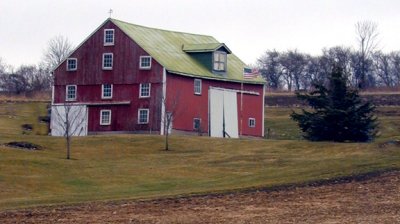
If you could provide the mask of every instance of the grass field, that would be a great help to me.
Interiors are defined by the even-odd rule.
[[[143,198],[153,198],[186,194],[195,194],[245,188],[274,186],[285,184],[297,183],[386,169],[400,168],[400,150],[398,146],[382,143],[400,138],[400,108],[396,107],[381,108],[378,113],[381,125],[380,135],[374,143],[329,143],[325,142],[313,143],[302,140],[295,123],[288,118],[291,109],[271,108],[266,109],[266,126],[272,131],[268,139],[218,139],[205,137],[171,136],[171,151],[163,151],[163,136],[137,135],[94,136],[74,138],[72,148],[72,160],[66,160],[64,139],[46,136],[46,125],[38,123],[37,117],[46,113],[46,103],[1,103],[0,110],[0,210],[30,206],[82,202],[86,201]],[[31,151],[7,147],[3,144],[15,140],[27,141],[43,146],[43,150]],[[22,130],[21,125],[26,123],[33,124],[34,129],[28,132]]]

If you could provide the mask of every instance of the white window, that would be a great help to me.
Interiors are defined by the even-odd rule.
[[[114,29],[105,29],[104,32],[104,46],[109,46],[114,45]]]
[[[226,71],[226,61],[227,57],[226,56],[226,52],[216,51],[213,55],[214,60],[213,65],[213,69],[216,71]]]
[[[111,110],[101,110],[100,113],[100,125],[110,125],[111,123]]]
[[[76,100],[77,90],[77,86],[75,85],[67,85],[66,88],[66,101],[74,101]]]
[[[199,95],[201,95],[201,88],[202,80],[200,79],[194,79],[194,94]]]
[[[140,56],[140,60],[139,67],[141,69],[151,69],[151,58],[152,60],[151,56]]]
[[[139,109],[138,112],[138,123],[141,124],[147,124],[149,120],[149,109]]]
[[[193,121],[193,129],[199,131],[201,127],[201,119],[199,118],[194,118]]]
[[[150,83],[141,83],[140,86],[140,92],[139,97],[142,98],[150,97],[151,85]]]
[[[102,66],[104,70],[111,70],[113,66],[113,53],[104,53],[103,56],[103,62]]]
[[[77,69],[77,59],[75,58],[68,58],[67,61],[66,65],[67,67],[67,71],[76,71]]]
[[[111,99],[112,97],[113,85],[111,84],[103,84],[102,87],[102,99]]]
[[[255,118],[249,118],[248,123],[249,127],[255,127],[256,126],[256,122]]]

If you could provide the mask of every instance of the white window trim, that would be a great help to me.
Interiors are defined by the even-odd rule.
[[[111,125],[111,122],[112,114],[111,110],[100,110],[100,125]],[[103,112],[109,112],[109,121],[108,123],[104,123],[102,122],[102,118]]]
[[[254,118],[249,118],[248,122],[248,126],[252,128],[255,128],[256,126],[256,119]],[[250,125],[250,121],[253,120],[254,121],[254,125],[252,126]]]
[[[215,51],[213,54],[213,70],[217,72],[223,72],[227,71],[227,56],[226,52],[222,51]],[[214,65],[216,61],[216,54],[224,54],[225,59],[223,63],[224,64],[224,68],[223,70],[215,69],[214,70]],[[221,61],[218,61],[218,63],[221,63]]]
[[[152,57],[150,56],[140,56],[139,64],[139,68],[143,70],[150,70],[152,65]],[[150,63],[149,66],[145,67],[142,67],[142,63],[141,63],[143,58],[148,58],[150,59]]]
[[[104,38],[103,40],[104,46],[113,46],[115,41],[115,30],[113,29],[104,29]],[[107,41],[106,43],[106,31],[113,31],[113,42],[108,43]]]
[[[198,130],[198,129],[196,129],[195,124],[195,120],[199,120],[199,129],[201,128],[201,118],[193,118],[193,130],[197,130]]]
[[[69,71],[76,71],[78,66],[77,63],[78,63],[77,58],[68,58],[66,62],[66,70]],[[69,61],[71,61],[74,60],[75,62],[76,67],[74,69],[70,69],[68,65],[69,65]]]
[[[106,84],[102,84],[102,93],[101,98],[104,99],[112,99],[113,93],[113,84],[109,84],[111,85],[111,96],[104,96],[104,85]]]
[[[149,122],[149,109],[145,109],[141,108],[142,109],[138,109],[138,124],[148,124]],[[147,119],[146,117],[147,122],[141,122],[140,119],[140,112],[142,111],[147,111]]]
[[[151,83],[140,83],[139,92],[139,98],[149,98],[151,95]],[[144,84],[149,84],[149,95],[147,96],[142,96],[142,85]]]
[[[66,85],[66,91],[65,100],[68,101],[76,101],[77,97],[77,85],[70,85]],[[75,89],[75,97],[73,98],[68,98],[68,87],[70,87],[73,86]]]
[[[194,79],[194,94],[197,95],[201,95],[202,93],[202,80],[200,79]],[[196,92],[196,81],[198,81],[200,85],[199,86],[200,92]]]
[[[113,64],[114,60],[113,53],[103,53],[102,60],[102,69],[105,70],[112,70],[113,68]],[[104,67],[104,63],[105,55],[111,55],[112,60],[111,67]]]

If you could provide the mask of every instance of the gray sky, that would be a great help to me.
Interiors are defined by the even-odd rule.
[[[194,33],[211,35],[221,42],[226,43],[228,47],[246,63],[253,63],[268,49],[286,50],[296,48],[300,51],[315,55],[320,54],[322,48],[340,45],[347,46],[355,46],[355,22],[363,20],[371,20],[378,24],[380,44],[380,48],[384,51],[400,50],[400,0],[394,0],[139,0],[38,0],[0,0],[0,56],[6,63],[16,66],[23,64],[37,64],[41,59],[48,40],[57,35],[67,36],[74,45],[78,45],[108,17],[108,11],[111,7],[114,12],[111,17],[136,24],[152,27]]]

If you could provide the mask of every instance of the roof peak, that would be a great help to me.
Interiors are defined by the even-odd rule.
[[[109,21],[108,20],[114,23],[114,22],[123,23],[133,26],[139,27],[147,29],[158,30],[158,31],[169,32],[183,34],[194,35],[198,36],[213,37],[210,35],[199,34],[186,32],[181,31],[169,30],[160,28],[156,28],[142,25],[135,24],[128,22],[112,18],[109,18],[105,21]]]

